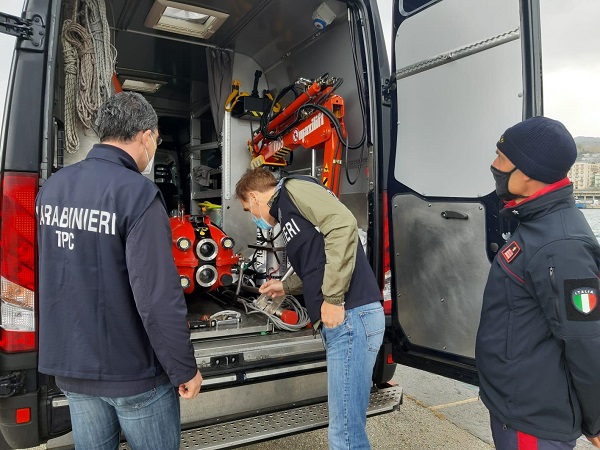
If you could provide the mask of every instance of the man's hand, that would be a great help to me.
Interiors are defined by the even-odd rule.
[[[600,437],[587,437],[587,438],[595,447],[600,448]]]
[[[323,301],[321,308],[321,320],[325,327],[330,328],[334,328],[340,325],[344,321],[345,317],[345,309],[343,305],[334,305]]]
[[[185,383],[180,385],[178,390],[181,397],[187,399],[194,399],[198,395],[203,379],[199,370],[198,370],[195,376],[189,381]]]
[[[280,297],[286,295],[284,290],[282,280],[271,279],[262,284],[259,288],[259,292],[262,294],[266,294],[273,298]]]

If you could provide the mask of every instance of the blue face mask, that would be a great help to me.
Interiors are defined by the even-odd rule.
[[[263,230],[269,230],[273,227],[263,218],[257,218],[254,216],[252,216],[253,219],[257,227]]]
[[[252,207],[250,211],[253,219],[253,220],[258,228],[259,228],[266,231],[271,229],[274,226],[270,225],[263,217],[259,207],[259,214],[262,216],[259,218],[255,217],[253,213],[252,212]]]

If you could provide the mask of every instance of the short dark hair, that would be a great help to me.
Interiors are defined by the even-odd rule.
[[[96,113],[95,124],[95,130],[101,142],[112,140],[127,142],[133,140],[139,131],[154,130],[158,128],[158,119],[156,113],[153,108],[141,94],[133,92],[122,92],[113,96],[100,106]]]
[[[237,198],[246,202],[249,191],[255,191],[263,193],[277,185],[277,181],[274,175],[269,171],[261,167],[253,169],[248,169],[236,184],[235,194]]]

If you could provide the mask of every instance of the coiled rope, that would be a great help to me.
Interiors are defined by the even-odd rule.
[[[99,106],[112,95],[111,79],[115,69],[116,50],[110,41],[110,34],[104,1],[98,0],[75,0],[72,18],[65,20],[61,36],[62,40],[65,69],[65,119],[66,149],[67,153],[75,153],[79,147],[79,138],[77,134],[77,118],[85,128],[92,128],[94,115]],[[83,4],[83,10],[80,14],[79,2]]]

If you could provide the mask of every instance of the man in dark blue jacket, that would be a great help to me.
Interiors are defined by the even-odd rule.
[[[272,173],[262,168],[246,171],[236,186],[236,195],[259,228],[267,230],[279,223],[283,234],[287,255],[296,273],[284,281],[272,279],[261,285],[260,292],[276,297],[288,294],[303,294],[308,313],[315,328],[320,327],[326,349],[328,382],[329,446],[330,450],[368,450],[370,445],[365,426],[374,364],[383,339],[385,319],[381,301],[381,292],[358,237],[356,218],[333,194],[312,177],[295,175],[284,178],[278,183]]]
[[[41,188],[36,201],[40,271],[39,303],[40,307],[39,371],[53,376],[69,400],[74,440],[77,449],[117,449],[121,428],[132,449],[177,450],[180,442],[180,411],[176,388],[182,398],[195,398],[203,381],[196,365],[186,321],[186,305],[171,251],[171,233],[163,199],[156,185],[139,172],[149,172],[159,142],[157,116],[150,104],[138,93],[121,93],[108,100],[98,111],[96,124],[100,142],[93,147],[85,160],[61,170],[47,180]]]
[[[497,450],[552,449],[573,449],[577,438],[583,433],[593,445],[600,448],[600,316],[599,288],[600,247],[585,218],[575,206],[572,185],[566,175],[576,158],[577,150],[572,136],[560,122],[543,117],[535,117],[515,125],[507,130],[497,143],[497,156],[491,167],[498,196],[507,202],[500,217],[517,219],[520,225],[494,258],[486,287],[476,345],[476,358],[480,379],[481,399],[490,411],[493,437]]]

